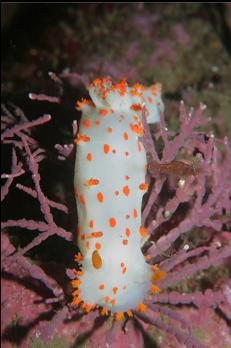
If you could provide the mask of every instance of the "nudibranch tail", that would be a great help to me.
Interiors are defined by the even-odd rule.
[[[74,183],[78,214],[78,245],[81,253],[77,254],[76,260],[81,266],[82,271],[77,271],[78,279],[72,281],[74,289],[74,298],[73,303],[88,311],[99,307],[103,316],[113,312],[118,320],[123,319],[124,315],[131,316],[134,309],[145,311],[144,299],[151,292],[158,292],[159,288],[154,283],[164,277],[164,272],[155,269],[147,263],[140,249],[141,240],[147,236],[147,230],[141,224],[141,211],[142,197],[148,189],[145,179],[147,164],[146,154],[142,143],[139,139],[144,135],[144,129],[142,123],[142,106],[146,106],[146,115],[148,123],[158,122],[163,108],[160,84],[156,84],[148,88],[137,83],[130,88],[125,80],[113,85],[111,78],[95,79],[89,86],[89,93],[92,100],[80,100],[75,106],[83,112],[78,133],[75,140],[77,146]]]

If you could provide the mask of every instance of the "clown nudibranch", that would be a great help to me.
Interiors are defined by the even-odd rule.
[[[72,285],[76,289],[73,294],[74,298],[73,303],[81,306],[88,311],[96,307],[101,307],[101,314],[116,313],[117,319],[121,319],[124,311],[132,315],[131,309],[144,310],[143,300],[150,291],[159,291],[158,287],[152,283],[164,276],[164,272],[159,271],[157,266],[150,266],[141,251],[141,242],[146,232],[145,228],[141,225],[141,207],[143,194],[147,191],[148,185],[144,182],[147,168],[146,152],[140,139],[144,134],[141,118],[143,104],[145,105],[147,122],[152,123],[159,121],[160,112],[164,110],[161,98],[161,87],[159,83],[147,88],[139,84],[135,84],[130,88],[125,80],[113,85],[110,78],[95,79],[89,86],[89,93],[91,100],[84,99],[77,102],[77,109],[83,111],[78,134],[75,140],[77,145],[74,184],[78,215],[78,246],[81,253],[76,256],[76,260],[81,264],[82,270],[77,272],[78,278],[72,281]]]

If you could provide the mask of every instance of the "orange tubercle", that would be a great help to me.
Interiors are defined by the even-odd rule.
[[[110,152],[110,145],[109,144],[105,144],[104,147],[104,153],[107,154]]]
[[[152,277],[152,282],[157,282],[163,279],[167,276],[167,273],[163,271],[158,271],[160,270],[156,271],[155,271]]]
[[[151,288],[151,292],[155,293],[159,293],[160,292],[160,288],[158,286],[154,285],[152,285]]]
[[[141,226],[140,229],[140,234],[143,238],[144,237],[148,235],[148,233],[147,229],[143,226]]]
[[[103,290],[105,287],[105,285],[104,284],[100,284],[99,286],[99,290]]]
[[[108,315],[109,314],[109,310],[105,307],[104,306],[101,310],[100,314],[103,315]]]
[[[143,127],[139,126],[140,125],[132,124],[131,122],[130,126],[131,130],[139,136],[143,136],[144,135],[144,131]]]
[[[100,115],[103,116],[108,116],[109,112],[109,110],[105,109],[101,109],[100,111]]]
[[[81,283],[81,280],[77,279],[74,279],[74,281],[73,279],[71,283],[73,288],[77,288]]]
[[[133,317],[133,314],[131,310],[127,310],[127,312],[126,312],[128,316],[129,317]]]
[[[74,297],[72,304],[75,305],[79,305],[80,303],[81,301],[82,303],[82,299],[78,297]]]
[[[116,320],[119,321],[123,319],[124,319],[124,313],[122,312],[117,312],[116,316]]]
[[[145,304],[141,303],[136,306],[138,307],[136,307],[139,312],[146,312],[147,310],[147,306]]]
[[[104,196],[102,192],[99,192],[97,195],[97,197],[98,201],[102,203],[104,200]]]
[[[136,209],[135,210],[134,208],[133,213],[134,218],[137,218],[138,217],[138,213]]]
[[[75,144],[79,144],[81,142],[90,142],[91,138],[89,136],[80,134],[81,133],[78,133],[76,139],[74,141]]]
[[[112,216],[109,220],[109,224],[111,227],[115,227],[117,222],[115,218],[113,217]]]
[[[88,161],[92,161],[93,158],[92,153],[88,153],[87,155],[87,159]]]
[[[142,108],[140,104],[135,104],[131,105],[130,109],[134,110],[135,111],[140,111]]]
[[[92,254],[92,263],[94,268],[96,269],[100,269],[102,266],[102,264],[103,262],[99,252],[97,251],[99,250],[94,250],[94,252]]]
[[[128,196],[130,192],[129,186],[127,185],[123,187],[123,191],[124,195]]]
[[[79,262],[83,261],[84,257],[78,252],[75,256],[75,261]]]
[[[95,107],[95,104],[90,100],[84,99],[82,98],[81,100],[77,101],[75,106],[78,111],[83,107],[88,105],[89,106]]]
[[[84,125],[86,128],[90,128],[91,126],[91,120],[90,119],[86,119],[85,121],[84,119]]]
[[[139,185],[139,189],[142,190],[147,191],[148,189],[148,184],[144,183],[142,183]]]

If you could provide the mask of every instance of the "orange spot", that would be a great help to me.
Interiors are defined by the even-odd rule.
[[[124,313],[122,312],[117,312],[116,316],[116,320],[120,321],[120,320],[124,319]]]
[[[123,191],[124,195],[128,196],[130,193],[129,185],[128,187],[127,185],[123,187]]]
[[[110,302],[110,298],[111,297],[107,296],[105,298],[105,303],[109,303]]]
[[[100,250],[99,249],[101,248],[101,244],[100,243],[96,243],[95,245],[96,249]]]
[[[111,300],[112,307],[113,306],[115,306],[116,302],[116,300],[115,299]]]
[[[92,220],[91,219],[89,224],[90,228],[94,228],[94,221]]]
[[[118,290],[118,287],[114,287],[113,290],[113,294],[114,292],[115,296]]]
[[[99,192],[97,195],[98,201],[102,203],[104,200],[104,196],[102,192]]]
[[[101,123],[101,121],[100,120],[96,120],[95,123],[98,127]]]
[[[129,154],[129,152],[126,151],[125,154],[127,157]]]
[[[148,189],[148,184],[142,183],[139,185],[139,189],[142,190],[147,191]]]
[[[143,238],[144,237],[148,235],[147,229],[143,226],[141,226],[140,229],[140,234]]]
[[[155,264],[151,266],[152,270],[156,271],[159,270],[159,266],[156,264]]]
[[[129,237],[131,234],[131,232],[129,228],[126,228],[125,232],[127,237]]]
[[[104,153],[107,154],[110,152],[110,145],[109,144],[105,144],[104,147]]]
[[[98,179],[94,179],[92,178],[88,180],[87,180],[84,185],[88,187],[94,186],[99,184],[99,180]]]
[[[90,128],[91,126],[91,120],[90,119],[86,119],[85,121],[84,119],[84,124],[86,128]]]
[[[128,133],[126,131],[123,136],[126,141],[129,139]]]
[[[147,311],[147,306],[145,304],[141,303],[139,304],[138,304],[136,308],[137,308],[138,311],[143,312]]]
[[[85,240],[85,234],[82,234],[81,236],[81,240]]]
[[[128,244],[128,240],[126,239],[122,241],[124,245],[127,245]]]
[[[99,290],[103,290],[105,287],[105,285],[104,284],[100,284],[99,286]]]
[[[115,227],[117,222],[115,218],[114,219],[113,217],[109,219],[109,224],[111,227]]]
[[[136,209],[135,210],[134,208],[133,213],[134,218],[137,218],[138,217],[138,213]]]
[[[88,161],[92,161],[93,158],[92,153],[88,153],[87,155],[87,159]]]
[[[102,259],[98,251],[97,250],[93,250],[95,251],[92,254],[92,263],[94,268],[98,269],[102,267]]]
[[[113,131],[113,130],[110,126],[108,129],[109,134],[110,133],[114,132]]]
[[[125,178],[127,180],[131,179],[129,178],[131,177],[126,175]]]
[[[149,103],[152,103],[153,101],[154,100],[150,97],[147,98],[147,99]]]
[[[109,112],[109,110],[105,109],[101,109],[100,111],[100,115],[103,116],[108,116]]]
[[[122,274],[125,274],[127,269],[125,266],[122,270]]]
[[[142,150],[142,146],[140,142],[138,142],[138,151],[141,152]]]
[[[84,195],[82,194],[81,193],[79,198],[81,203],[85,206],[86,204],[86,200]]]
[[[90,244],[88,240],[86,243],[86,247],[89,251],[90,247]]]
[[[115,191],[115,195],[118,196],[119,195],[119,191]]]

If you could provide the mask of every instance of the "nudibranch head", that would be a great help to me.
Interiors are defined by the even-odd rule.
[[[125,110],[131,108],[134,110],[141,110],[142,106],[145,105],[147,112],[147,123],[153,123],[158,122],[160,113],[164,111],[164,106],[161,97],[161,84],[157,83],[147,88],[141,84],[137,83],[130,87],[129,86],[125,79],[118,83],[113,85],[111,79],[109,77],[101,79],[97,78],[88,86],[89,94],[92,100],[85,100],[79,101],[77,106],[79,110],[90,111],[95,106],[103,108],[106,107],[110,108],[113,110]]]
[[[147,231],[141,224],[141,211],[142,197],[148,189],[145,179],[147,164],[146,154],[143,145],[139,139],[145,134],[142,122],[142,106],[146,105],[146,115],[148,123],[158,122],[163,108],[160,84],[156,84],[148,88],[140,84],[134,84],[130,88],[125,80],[113,85],[111,78],[95,79],[89,86],[90,101],[84,99],[78,102],[76,106],[82,113],[79,131],[75,140],[77,146],[74,182],[78,214],[78,245],[81,253],[75,257],[82,269],[77,272],[77,277],[72,284],[75,289],[73,294],[74,298],[73,302],[88,311],[100,306],[102,314],[115,313],[117,319],[122,319],[125,311],[129,317],[134,309],[144,311],[146,307],[142,302],[150,292],[158,292],[159,288],[156,284],[165,274],[147,263],[145,258],[141,251],[141,245],[143,238],[147,238]]]

